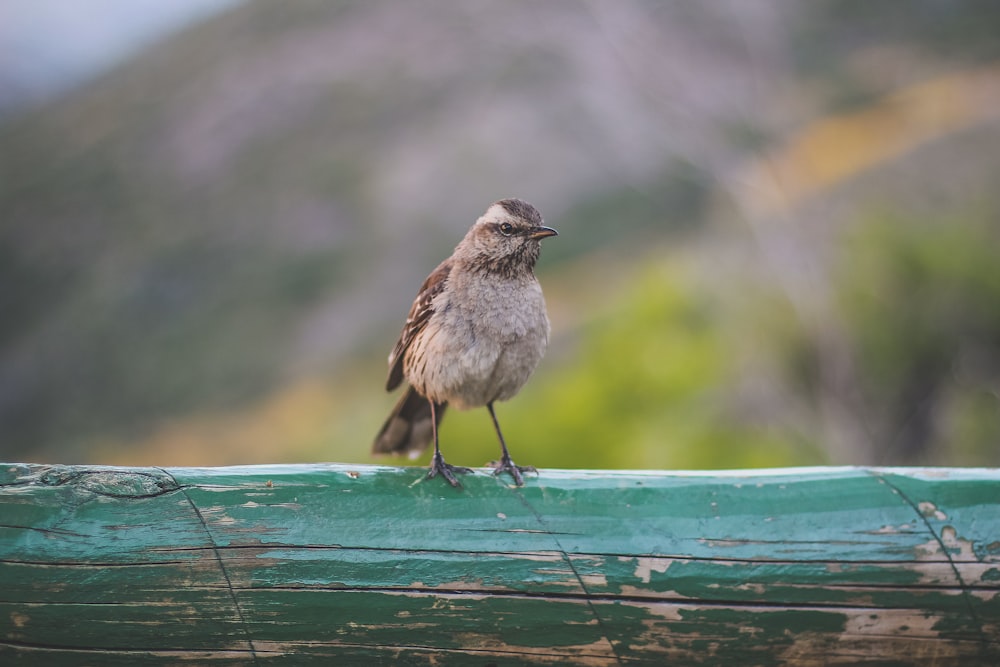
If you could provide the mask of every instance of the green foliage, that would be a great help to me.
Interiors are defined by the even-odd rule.
[[[734,412],[729,387],[736,376],[736,354],[724,332],[725,316],[713,299],[695,289],[674,266],[647,266],[629,294],[614,304],[605,315],[585,328],[571,358],[554,367],[545,363],[521,395],[497,409],[515,460],[542,466],[594,468],[735,468],[820,463],[814,452],[801,448],[790,435],[741,420]],[[442,429],[443,444],[461,443],[461,459],[476,464],[476,456],[495,457],[499,451],[484,409],[469,415],[450,414]],[[471,455],[469,447],[479,442]]]
[[[856,335],[863,363],[874,372],[877,390],[890,389],[900,382],[914,362],[935,366],[948,365],[965,339],[988,339],[1000,332],[1000,273],[997,269],[996,249],[1000,238],[977,221],[953,220],[914,221],[889,218],[868,223],[851,239],[842,292],[842,306]]]
[[[996,460],[997,386],[1000,375],[1000,277],[995,250],[1000,246],[1000,233],[985,215],[952,216],[939,219],[902,219],[894,215],[884,215],[863,223],[849,240],[839,288],[839,301],[866,405],[872,406],[870,419],[881,424],[882,440],[894,444],[905,461],[920,460],[935,448],[973,451],[977,460]]]

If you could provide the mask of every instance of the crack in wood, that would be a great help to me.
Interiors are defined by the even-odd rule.
[[[175,487],[181,491],[205,532],[225,582],[228,590],[253,660],[254,664],[258,663],[257,655],[252,636],[225,564],[213,535],[199,508],[187,492],[187,488],[179,485],[167,470],[159,469],[174,482]]]
[[[983,655],[986,656],[988,652],[988,637],[983,627],[983,622],[979,617],[973,604],[969,586],[965,583],[959,567],[952,557],[941,536],[931,523],[926,513],[922,511],[918,503],[914,501],[901,489],[876,471],[872,470],[868,472],[881,482],[886,485],[913,509],[918,518],[925,526],[939,546],[941,553],[945,555],[960,586],[967,611],[979,634]]]
[[[619,654],[605,624],[595,606],[593,597],[590,593],[583,578],[575,566],[572,559],[560,542],[555,532],[550,529],[539,512],[530,503],[518,487],[513,487],[513,493],[520,501],[534,516],[546,534],[550,536],[556,545],[557,549],[577,580],[586,600],[589,609],[601,630],[601,635],[607,643],[617,664],[622,665],[622,658]]]

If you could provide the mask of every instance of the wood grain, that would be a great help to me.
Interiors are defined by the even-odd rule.
[[[0,464],[0,664],[93,665],[412,664],[420,665],[611,664],[797,665],[1000,664],[1000,470],[837,468],[691,473],[546,470],[519,489],[484,473],[466,477],[461,491],[435,480],[422,481],[422,469],[335,465],[162,469]]]

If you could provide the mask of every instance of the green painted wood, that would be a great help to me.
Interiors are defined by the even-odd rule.
[[[464,491],[423,477],[422,469],[334,465],[164,469],[140,469],[0,464],[0,664],[93,665],[411,664],[422,665],[614,664],[800,665],[1000,664],[1000,470],[835,468],[698,473],[544,471],[519,489],[484,473],[465,478]]]

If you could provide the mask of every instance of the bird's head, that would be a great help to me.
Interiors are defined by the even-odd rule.
[[[542,217],[535,207],[519,199],[503,199],[492,204],[472,227],[456,250],[472,261],[473,266],[481,267],[486,271],[512,274],[531,270],[539,256],[541,239],[558,234],[556,230],[543,225]]]

